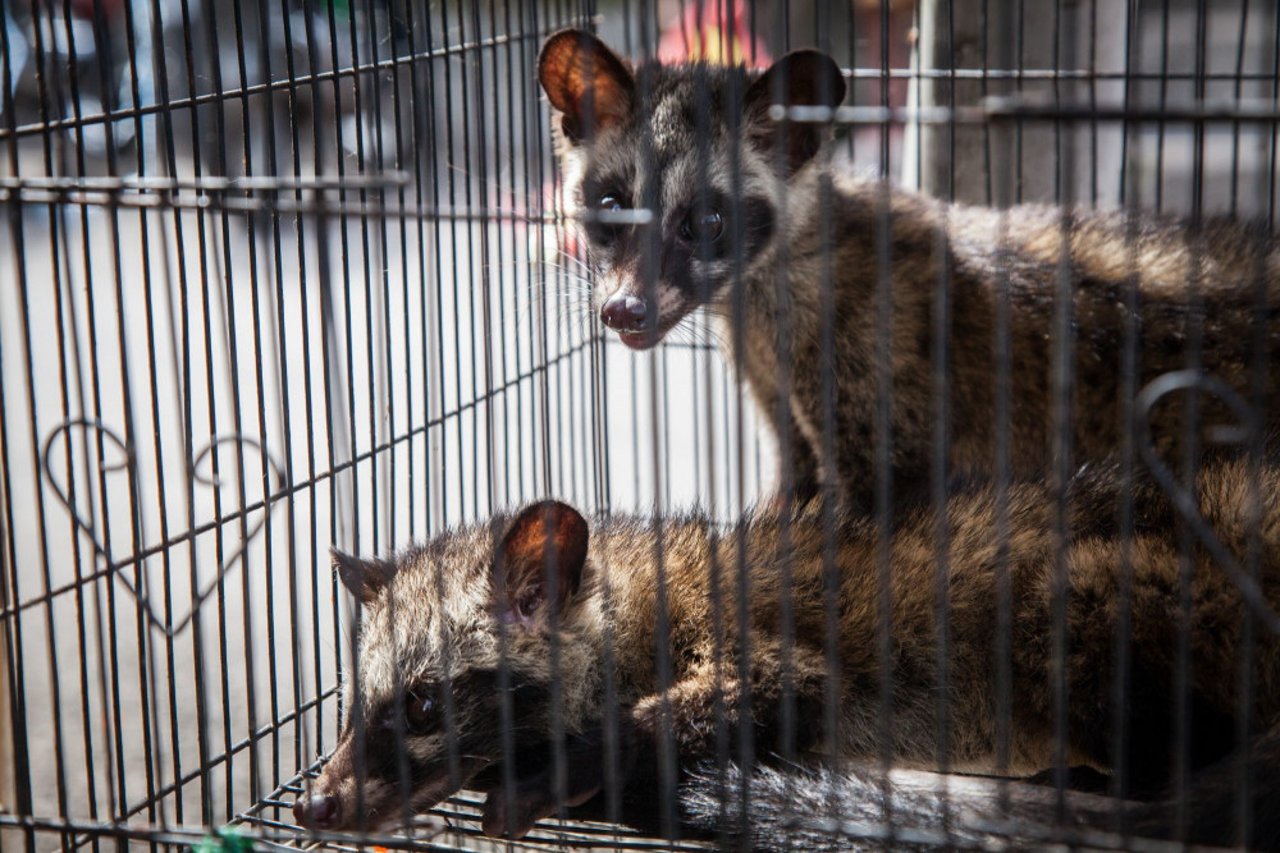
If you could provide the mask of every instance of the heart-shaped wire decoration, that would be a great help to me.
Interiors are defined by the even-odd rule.
[[[1135,399],[1134,425],[1138,448],[1152,475],[1173,501],[1175,508],[1193,533],[1236,586],[1247,604],[1270,632],[1280,635],[1280,617],[1268,603],[1261,587],[1224,545],[1201,514],[1196,496],[1181,484],[1159,454],[1151,438],[1150,415],[1156,403],[1166,395],[1195,388],[1221,399],[1238,419],[1238,425],[1216,427],[1209,434],[1213,443],[1247,445],[1256,430],[1256,413],[1247,401],[1228,384],[1216,377],[1198,370],[1189,369],[1163,374],[1146,385]]]
[[[137,557],[118,562],[99,538],[97,526],[78,511],[72,487],[74,483],[73,464],[68,460],[67,480],[59,480],[53,465],[54,445],[61,436],[69,445],[75,433],[90,433],[100,449],[96,472],[99,476],[120,471],[129,471],[131,490],[135,488],[135,459],[132,449],[116,432],[96,419],[77,418],[63,421],[48,435],[41,452],[43,472],[50,486],[80,531],[91,543],[96,554],[105,564],[109,575],[123,584],[136,601],[153,627],[172,638],[191,624],[204,602],[215,593],[229,572],[242,561],[248,548],[267,523],[277,499],[287,493],[285,477],[281,468],[256,438],[239,434],[215,436],[189,461],[187,472],[192,481],[218,490],[224,485],[215,472],[201,473],[201,465],[221,447],[234,444],[243,459],[246,447],[251,447],[273,478],[258,506],[247,505],[240,508],[239,513],[245,515],[260,507],[262,515],[243,532],[240,545],[222,559],[214,576],[201,587],[196,587],[186,614],[176,622],[157,611],[146,589],[145,575],[139,569],[136,583],[123,569],[128,565],[140,567]],[[121,453],[122,461],[111,463],[106,462],[107,443]]]

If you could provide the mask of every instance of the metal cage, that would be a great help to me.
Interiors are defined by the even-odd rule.
[[[288,811],[336,743],[354,651],[354,607],[330,571],[328,547],[378,554],[548,493],[601,512],[701,507],[728,524],[770,489],[774,446],[741,383],[719,355],[705,318],[652,354],[633,355],[603,332],[590,306],[590,271],[576,258],[545,105],[532,70],[543,38],[568,24],[594,29],[631,58],[709,50],[707,38],[749,62],[811,44],[838,58],[851,90],[841,109],[779,118],[829,123],[854,166],[949,200],[1003,207],[1025,201],[1275,220],[1280,78],[1280,15],[1270,0],[860,0],[843,4],[774,0],[621,0],[582,2],[351,0],[9,0],[0,7],[0,708],[0,844],[4,849],[165,848],[248,839],[261,847],[360,847],[361,839],[303,832]],[[694,840],[651,840],[624,826],[546,820],[519,846],[696,847]],[[376,838],[376,844],[410,848],[482,845],[474,798],[464,794],[437,808],[447,831]],[[951,842],[892,825],[860,830],[875,844]],[[1118,847],[1113,836],[1082,837],[1062,828],[1062,841]]]

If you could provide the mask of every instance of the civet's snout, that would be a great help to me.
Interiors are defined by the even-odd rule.
[[[601,307],[600,316],[603,324],[614,331],[625,332],[636,332],[644,329],[648,315],[648,308],[644,299],[631,294],[618,293],[610,297]]]
[[[295,819],[298,824],[305,827],[322,830],[335,829],[341,825],[341,805],[338,797],[331,794],[313,794],[309,796],[302,795],[296,800],[293,809]]]

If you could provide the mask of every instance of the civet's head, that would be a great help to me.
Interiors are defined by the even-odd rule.
[[[546,501],[530,506],[511,519],[443,535],[428,544],[388,560],[359,559],[335,552],[333,561],[344,585],[363,605],[357,676],[348,693],[350,718],[333,755],[309,791],[300,796],[293,810],[300,824],[323,830],[374,829],[400,823],[453,794],[483,769],[504,759],[502,667],[517,743],[544,742],[550,738],[552,680],[559,676],[561,714],[569,732],[582,725],[597,703],[598,660],[591,654],[600,616],[586,577],[588,525],[579,512],[560,502]],[[553,671],[552,634],[558,638],[560,664]]]
[[[594,296],[602,321],[633,349],[650,348],[693,309],[704,304],[724,304],[730,283],[767,261],[786,237],[779,221],[779,206],[798,174],[819,150],[824,135],[823,124],[775,121],[770,115],[772,105],[835,107],[844,99],[845,85],[839,66],[825,54],[807,50],[790,53],[762,73],[698,63],[666,66],[650,62],[633,69],[591,33],[567,29],[549,37],[537,62],[539,80],[555,111],[553,123],[568,193],[584,232],[587,255],[598,280]]]

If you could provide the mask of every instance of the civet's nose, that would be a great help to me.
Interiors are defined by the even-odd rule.
[[[624,295],[618,294],[609,298],[601,308],[601,319],[606,326],[616,331],[625,332],[642,331],[646,323],[647,307],[643,299],[632,295]]]
[[[339,803],[337,797],[330,795],[321,795],[317,794],[309,797],[299,797],[295,802],[293,809],[296,822],[301,825],[317,829],[328,829],[333,828],[338,824],[339,816]]]

